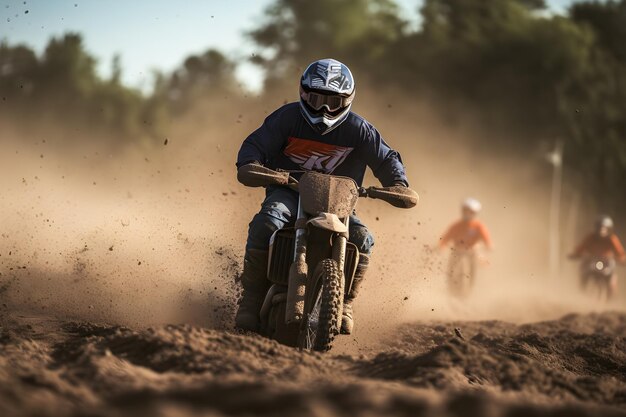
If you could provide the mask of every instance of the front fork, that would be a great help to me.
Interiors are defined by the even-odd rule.
[[[285,313],[285,320],[287,324],[296,323],[301,322],[304,316],[306,297],[310,298],[309,302],[315,302],[314,298],[316,295],[317,291],[306,291],[307,286],[312,289],[318,289],[321,284],[314,281],[318,278],[311,275],[315,272],[315,267],[323,259],[307,259],[307,223],[309,219],[298,200],[298,213],[295,225],[296,232],[295,238],[293,262],[290,268],[288,280],[287,303]],[[347,235],[331,232],[332,248],[331,256],[337,263],[339,271],[343,274],[345,262],[345,258],[347,242]],[[349,228],[349,215],[343,221],[347,228]]]
[[[306,233],[306,224],[307,218],[301,206],[299,197],[298,204],[298,213],[295,225],[295,239],[293,261],[290,267],[288,281],[288,287],[285,314],[285,322],[289,324],[301,322],[304,315],[307,275],[308,277],[308,266],[306,262],[306,252],[307,248]]]

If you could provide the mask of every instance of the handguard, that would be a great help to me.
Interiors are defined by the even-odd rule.
[[[273,185],[285,185],[289,184],[289,172],[278,172],[256,163],[250,163],[240,167],[237,172],[237,180],[243,185],[251,187],[261,187]]]
[[[408,187],[402,186],[380,187],[372,187],[367,188],[367,197],[375,199],[380,199],[398,208],[411,208],[416,206],[419,201],[419,197],[417,193]]]

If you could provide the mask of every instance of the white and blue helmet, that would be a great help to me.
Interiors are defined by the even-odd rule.
[[[310,125],[321,134],[326,134],[340,125],[348,116],[355,93],[355,85],[353,77],[348,67],[339,61],[332,59],[323,59],[311,63],[303,73],[300,84],[300,105],[302,114]]]

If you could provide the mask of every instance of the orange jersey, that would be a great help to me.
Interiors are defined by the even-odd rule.
[[[587,256],[605,258],[616,258],[622,261],[626,260],[626,254],[622,245],[618,237],[614,234],[604,238],[595,233],[590,233],[578,246],[572,255],[576,257]]]
[[[453,246],[458,249],[468,250],[474,247],[478,242],[483,241],[489,249],[492,245],[489,233],[486,227],[478,220],[474,219],[469,221],[461,220],[451,225],[444,235],[440,238],[440,246],[444,247],[448,242],[452,242]]]

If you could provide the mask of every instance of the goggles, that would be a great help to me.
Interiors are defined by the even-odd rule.
[[[329,112],[335,112],[348,106],[352,101],[354,96],[344,97],[337,95],[331,95],[309,92],[302,90],[300,95],[302,99],[312,108],[317,111],[320,111],[325,106]]]

